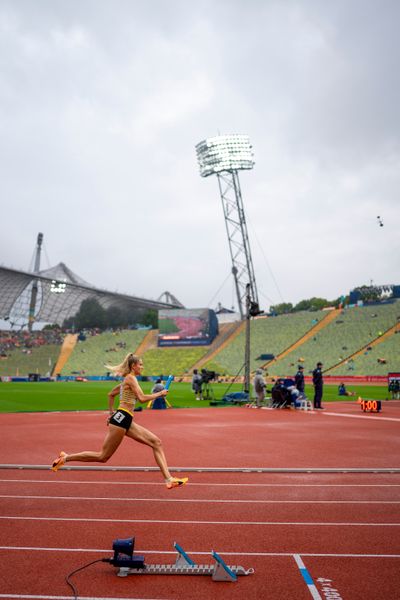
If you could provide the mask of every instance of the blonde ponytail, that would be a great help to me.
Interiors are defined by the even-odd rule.
[[[124,377],[131,373],[132,365],[139,362],[140,358],[132,353],[129,353],[125,358],[121,364],[113,366],[114,365],[105,365],[105,367],[111,371],[116,375],[119,375]]]

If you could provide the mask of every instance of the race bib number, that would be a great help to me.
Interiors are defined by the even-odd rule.
[[[113,417],[116,422],[121,423],[123,420],[125,415],[119,411],[115,413],[114,417]]]

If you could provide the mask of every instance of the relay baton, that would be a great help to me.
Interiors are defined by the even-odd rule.
[[[173,381],[174,377],[173,375],[169,375],[165,385],[165,389],[168,390],[172,381]]]

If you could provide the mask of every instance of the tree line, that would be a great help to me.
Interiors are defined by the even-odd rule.
[[[138,325],[150,326],[157,329],[158,323],[158,314],[156,310],[152,309],[124,309],[117,306],[111,306],[107,308],[102,307],[98,300],[94,298],[89,298],[82,301],[79,309],[75,315],[64,320],[63,325],[63,329],[77,330],[95,328],[102,330],[121,328],[132,328]]]
[[[294,305],[289,302],[284,302],[270,307],[270,314],[273,315],[287,314],[302,311],[319,311],[325,308],[332,307],[338,308],[339,306],[344,304],[348,298],[340,297],[335,300],[328,300],[324,298],[315,297],[302,300]]]

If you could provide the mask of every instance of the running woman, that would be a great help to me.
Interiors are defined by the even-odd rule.
[[[137,401],[145,403],[165,395],[169,392],[165,389],[153,394],[144,394],[138,383],[137,378],[143,370],[143,361],[137,356],[130,352],[119,366],[107,366],[113,373],[124,377],[123,382],[112,389],[108,395],[110,415],[108,421],[109,429],[100,452],[88,451],[72,454],[68,454],[62,451],[52,464],[52,470],[56,471],[69,462],[75,461],[86,462],[107,462],[116,451],[125,436],[143,444],[150,446],[153,450],[155,460],[161,471],[168,489],[182,486],[187,483],[188,478],[176,478],[171,475],[168,467],[161,440],[151,432],[133,421],[133,412]],[[114,401],[118,394],[120,399],[118,409],[114,411]]]

